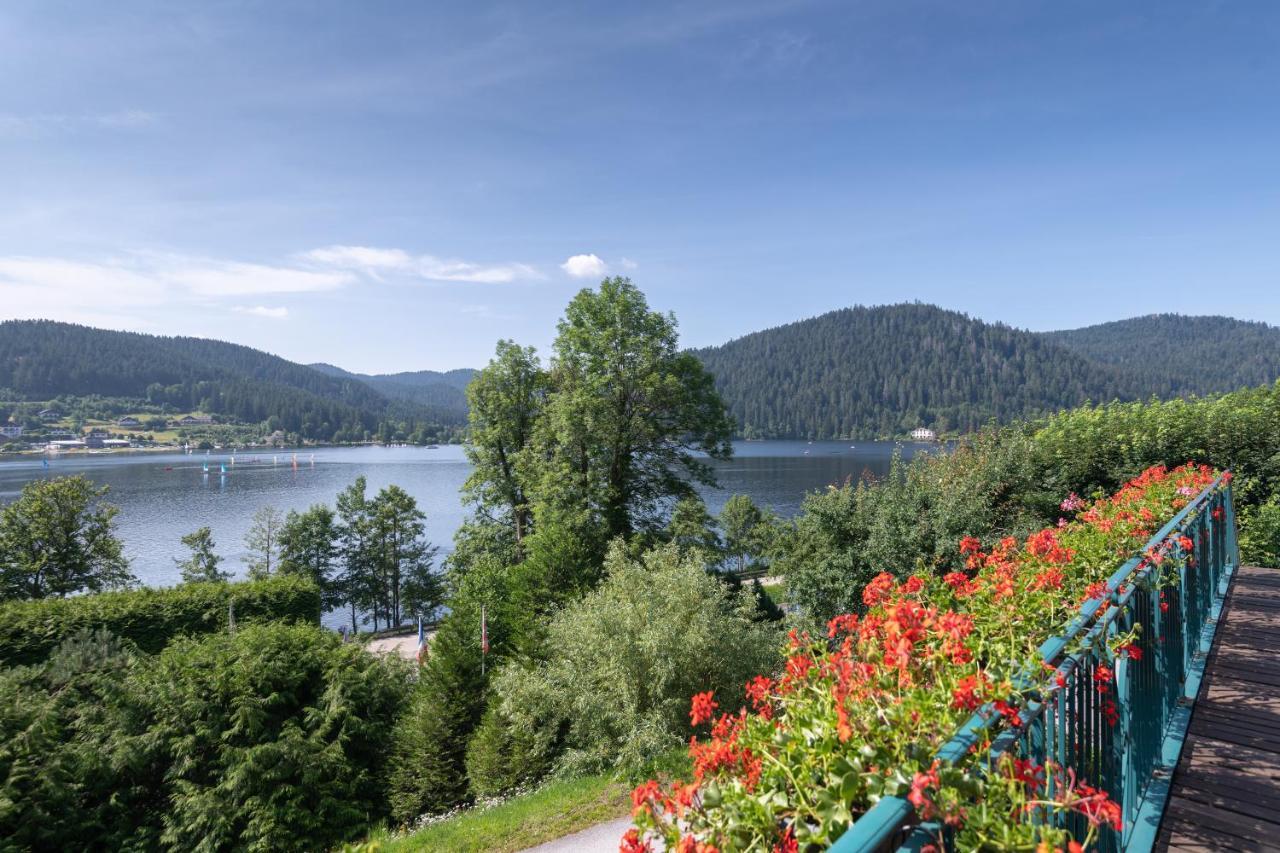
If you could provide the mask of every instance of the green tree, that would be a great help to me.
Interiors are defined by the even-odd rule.
[[[486,368],[478,372],[467,387],[467,401],[470,408],[470,440],[466,451],[473,468],[463,489],[464,497],[484,512],[502,516],[511,527],[518,548],[528,532],[532,517],[526,480],[524,455],[531,442],[547,396],[547,377],[532,347],[520,347],[510,341],[498,341],[497,350]]]
[[[723,549],[728,569],[740,573],[763,561],[772,548],[777,536],[778,522],[773,513],[761,508],[747,495],[733,495],[725,504],[718,517],[718,523],[724,540]]]
[[[753,674],[770,671],[776,664],[782,636],[775,625],[757,620],[751,596],[732,593],[706,570],[701,560],[669,544],[630,559],[622,543],[615,543],[607,556],[607,579],[595,590],[557,614],[549,626],[548,656],[544,661],[508,660],[490,686],[495,702],[467,757],[476,793],[489,794],[524,780],[520,776],[554,764],[566,772],[596,772],[620,767],[632,769],[688,741],[690,695],[712,689],[724,709],[736,709],[744,703],[743,686]],[[520,754],[520,766],[501,766],[501,754]]]
[[[84,476],[31,481],[24,487],[19,497],[0,511],[0,598],[34,599],[126,587],[136,582],[122,553],[122,544],[114,534],[114,519],[117,508],[100,500],[109,489],[96,487]]]
[[[182,544],[191,550],[191,555],[185,560],[174,560],[181,571],[183,583],[202,582],[227,582],[231,577],[231,573],[220,571],[218,567],[222,559],[215,551],[215,545],[210,528],[206,526],[181,537]]]
[[[682,498],[675,506],[668,522],[666,531],[668,539],[684,554],[694,554],[708,564],[716,563],[720,548],[720,539],[715,529],[716,523],[707,510],[705,504],[699,496]]]
[[[280,533],[283,523],[283,517],[279,510],[271,506],[265,506],[258,509],[255,513],[245,539],[245,544],[249,551],[248,574],[251,579],[258,579],[270,576],[274,569],[278,568],[278,555],[280,548]]]
[[[571,301],[558,327],[551,369],[551,393],[539,428],[538,457],[542,465],[540,489],[555,499],[590,508],[602,519],[607,538],[662,529],[665,501],[694,495],[693,483],[714,483],[712,469],[695,451],[717,459],[728,458],[733,427],[711,377],[694,356],[679,349],[674,316],[650,311],[643,295],[627,278],[608,278],[596,290],[584,289]]]
[[[392,485],[381,490],[375,498],[372,507],[372,524],[378,550],[378,605],[388,626],[399,625],[405,612],[422,616],[430,616],[442,601],[443,589],[434,570],[435,547],[425,539],[425,515],[418,507],[415,499],[398,486]]]
[[[302,512],[292,510],[287,514],[279,532],[279,573],[284,574],[298,574],[312,579],[321,591],[323,609],[328,610],[342,605],[345,599],[335,577],[339,555],[339,530],[334,511],[325,504],[317,504]]]
[[[465,763],[467,744],[480,719],[489,696],[485,687],[497,664],[514,652],[515,623],[522,614],[510,591],[510,576],[504,565],[482,559],[461,576],[447,613],[431,642],[429,658],[421,670],[417,686],[407,710],[397,725],[389,783],[392,818],[405,823],[426,813],[443,811],[463,801],[469,795]],[[482,613],[487,626],[489,653],[482,649]]]
[[[338,577],[338,587],[350,610],[353,629],[359,625],[358,612],[362,609],[371,609],[377,601],[377,551],[373,528],[373,507],[366,493],[366,478],[362,475],[337,495],[337,514],[340,521],[338,538],[341,561],[341,571]],[[375,631],[377,626],[375,611]]]

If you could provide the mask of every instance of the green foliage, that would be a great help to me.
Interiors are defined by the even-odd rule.
[[[676,503],[666,526],[666,538],[671,542],[683,553],[697,555],[706,563],[718,563],[721,548],[719,535],[715,529],[716,523],[707,510],[705,504],[699,496],[685,497]]]
[[[445,594],[443,584],[434,566],[436,548],[425,539],[425,515],[418,509],[415,499],[398,486],[387,486],[371,499],[366,495],[366,479],[360,475],[353,484],[337,496],[339,525],[336,530],[337,546],[342,559],[342,573],[335,585],[351,608],[353,625],[357,623],[357,610],[365,610],[372,618],[375,632],[380,624],[391,627],[401,624],[407,616],[433,617]]]
[[[788,579],[788,598],[816,621],[860,609],[862,586],[881,570],[902,578],[916,570],[937,573],[961,567],[954,545],[965,534],[988,540],[1020,534],[1058,520],[1060,502],[1070,494],[1088,495],[1109,492],[1154,464],[1172,467],[1192,460],[1234,472],[1233,492],[1242,527],[1242,559],[1266,564],[1275,556],[1274,509],[1267,508],[1280,492],[1280,390],[1279,384],[1211,398],[1088,406],[1060,413],[1039,422],[986,431],[963,440],[952,453],[915,457],[910,464],[896,463],[884,481],[830,489],[810,496],[785,541],[777,567]]]
[[[102,629],[133,643],[144,652],[156,653],[177,636],[208,633],[226,629],[232,601],[237,624],[271,621],[319,623],[320,611],[319,591],[310,581],[300,577],[276,577],[262,581],[242,583],[193,583],[165,589],[142,589],[67,598],[0,603],[0,665],[36,664],[44,660],[64,638],[79,628]]]
[[[726,502],[717,519],[723,540],[722,550],[726,569],[739,573],[754,568],[767,568],[769,558],[775,549],[780,533],[780,523],[771,511],[759,507],[747,495],[733,495]]]
[[[217,569],[222,558],[215,553],[215,545],[210,528],[206,526],[182,537],[181,543],[190,549],[191,553],[187,560],[175,560],[181,571],[183,583],[216,583],[229,581],[231,574]]]
[[[81,476],[28,481],[17,499],[0,510],[0,599],[40,599],[128,586],[136,581],[129,572],[120,541],[114,535],[113,519],[117,508],[100,500],[107,491]]]
[[[498,341],[495,356],[488,366],[477,373],[468,388],[470,437],[466,452],[473,469],[463,489],[464,500],[484,509],[492,517],[505,519],[518,546],[528,532],[532,521],[529,494],[527,451],[546,400],[548,380],[532,348],[522,348],[509,341]]]
[[[314,626],[267,625],[195,639],[181,639],[168,646],[152,664],[135,672],[139,692],[153,696],[147,738],[167,764],[163,844],[174,849],[312,850],[357,837],[384,814],[384,787],[391,730],[404,698],[407,681],[398,660],[374,657]]]
[[[260,579],[268,577],[278,568],[279,538],[284,519],[279,510],[271,506],[262,506],[253,514],[250,527],[245,538],[245,546],[249,553],[248,576],[252,579]]]
[[[429,658],[420,671],[418,686],[396,731],[389,796],[394,820],[404,824],[425,813],[443,811],[467,799],[468,791],[465,762],[466,745],[482,716],[488,696],[487,683],[494,667],[513,651],[513,625],[526,616],[520,613],[511,595],[506,567],[482,560],[459,576],[458,586],[450,602],[450,610],[431,641]],[[482,610],[486,621],[491,651],[485,656],[481,647]]]
[[[321,591],[322,609],[327,610],[344,604],[342,590],[335,576],[339,554],[338,540],[340,533],[334,511],[325,504],[317,504],[302,513],[292,510],[287,514],[279,533],[279,573],[287,575],[300,575],[310,579]]]
[[[1272,567],[1280,567],[1280,496],[1272,498],[1241,518],[1240,546],[1244,561],[1251,564]]]
[[[598,290],[583,289],[570,303],[558,327],[551,369],[551,392],[539,430],[537,458],[545,497],[597,512],[605,525],[606,537],[629,536],[633,531],[659,530],[665,520],[664,501],[694,495],[693,483],[713,482],[710,466],[692,452],[696,449],[714,458],[728,458],[733,427],[710,375],[694,357],[678,348],[675,317],[650,310],[642,293],[626,278],[602,280]]]
[[[489,790],[510,782],[499,774],[485,776],[480,771],[496,765],[500,756],[481,752],[514,746],[536,768],[554,763],[560,771],[574,773],[618,767],[636,767],[680,744],[689,733],[688,700],[695,691],[715,688],[727,707],[738,707],[748,677],[775,665],[780,635],[775,627],[755,621],[755,602],[748,596],[732,597],[696,557],[685,557],[671,544],[632,559],[615,543],[606,562],[607,577],[600,587],[555,616],[549,627],[544,661],[518,660],[505,664],[491,688],[496,702],[492,726],[501,723],[509,731],[504,737],[491,732],[475,741],[467,761],[477,790]]]
[[[141,850],[158,848],[164,770],[154,762],[136,736],[140,707],[128,679],[135,667],[136,651],[110,634],[82,628],[71,632],[43,665],[0,669],[0,834],[6,849],[62,850],[81,849]]]
[[[1019,535],[1044,524],[1047,509],[1028,439],[1019,433],[990,431],[971,438],[950,453],[918,455],[909,464],[895,458],[888,476],[881,481],[835,486],[808,496],[775,566],[787,579],[787,598],[818,624],[839,613],[860,612],[862,587],[882,570],[901,578],[918,571],[938,573],[961,567],[955,545],[965,534],[992,537]]]
[[[10,842],[33,849],[314,850],[358,837],[385,814],[385,771],[391,731],[408,686],[404,664],[374,657],[314,626],[276,624],[246,627],[234,633],[178,639],[154,658],[134,651],[105,632],[72,634],[43,665],[0,671],[0,735],[6,745],[0,752],[0,834]]]

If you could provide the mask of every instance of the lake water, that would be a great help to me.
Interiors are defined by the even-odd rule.
[[[467,512],[457,493],[471,470],[460,445],[432,449],[413,447],[325,448],[298,453],[295,471],[292,452],[250,452],[231,454],[121,453],[51,457],[48,471],[37,456],[0,461],[0,504],[13,500],[26,482],[40,477],[82,474],[111,489],[107,499],[121,509],[115,521],[133,572],[145,585],[168,586],[180,581],[174,559],[186,555],[180,537],[202,526],[210,527],[225,569],[241,574],[246,553],[242,542],[257,509],[270,504],[285,512],[323,502],[332,506],[337,493],[363,473],[371,493],[395,483],[411,494],[427,517],[427,535],[445,555],[451,548],[452,536]],[[717,513],[730,495],[741,493],[787,517],[795,514],[807,492],[868,473],[880,475],[887,472],[895,447],[906,457],[937,445],[883,442],[837,442],[765,441],[735,443],[733,460],[714,463],[720,487],[702,492],[712,514]],[[210,474],[201,472],[207,458]],[[218,473],[225,463],[228,474]]]

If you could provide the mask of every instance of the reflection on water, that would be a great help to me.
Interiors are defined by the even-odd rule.
[[[31,479],[81,473],[110,488],[109,500],[121,508],[116,523],[134,574],[147,585],[173,585],[181,579],[174,560],[185,555],[179,537],[200,527],[210,526],[227,570],[243,573],[243,541],[255,510],[270,504],[284,511],[333,502],[336,494],[363,473],[372,492],[394,483],[408,491],[427,515],[427,534],[446,554],[465,513],[457,493],[471,470],[460,446],[434,448],[326,448],[298,453],[296,470],[291,452],[225,454],[125,454],[77,455],[51,459],[47,472],[38,457],[0,461],[0,503],[7,502]],[[907,457],[928,445],[864,442],[853,445],[837,442],[770,441],[735,443],[735,459],[714,464],[720,487],[703,491],[712,514],[733,494],[741,493],[787,517],[794,514],[808,491],[868,473],[879,475],[887,472],[895,446]],[[202,470],[207,458],[209,474]]]

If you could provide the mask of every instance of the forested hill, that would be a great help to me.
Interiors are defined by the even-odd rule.
[[[1116,366],[1138,379],[1146,393],[1162,396],[1222,392],[1271,383],[1280,377],[1280,328],[1259,322],[1244,321],[1218,316],[1184,316],[1172,314],[1157,314],[1077,329],[1045,333],[1046,338],[1097,362]]]
[[[316,439],[359,438],[378,429],[390,419],[412,422],[432,420],[432,414],[392,400],[362,382],[332,376],[249,347],[206,339],[158,336],[105,330],[49,321],[7,321],[0,324],[0,387],[25,400],[49,399],[59,395],[95,395],[137,399],[170,406],[177,411],[199,411],[225,415],[245,423],[261,423],[275,417],[283,429]]]
[[[922,424],[941,431],[972,430],[993,418],[1004,421],[1096,400],[1132,396],[1134,387],[1118,369],[1098,364],[1034,334],[920,303],[867,308],[858,306],[760,332],[696,353],[716,377],[718,386],[747,437],[862,438],[899,435]]]
[[[467,410],[465,390],[476,370],[466,368],[443,372],[427,370],[389,374],[356,374],[327,363],[316,363],[309,366],[316,370],[335,377],[363,382],[384,396],[450,412],[459,417],[465,417]]]

